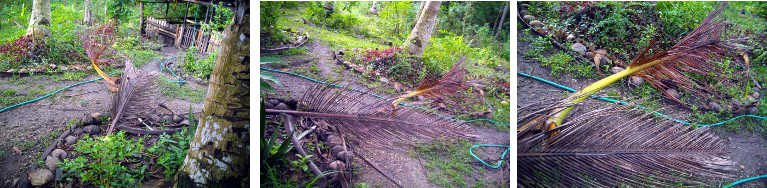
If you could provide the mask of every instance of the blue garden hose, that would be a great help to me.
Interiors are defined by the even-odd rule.
[[[491,168],[497,169],[498,168],[502,165],[503,161],[502,159],[504,158],[510,149],[510,146],[498,145],[487,145],[481,144],[483,145],[475,145],[470,148],[469,151],[472,157],[479,161],[483,164]],[[474,147],[498,147],[507,148],[502,155],[500,159],[501,159],[496,166],[492,166],[488,164],[484,161],[482,160],[474,154],[473,155],[472,149],[476,148]]]
[[[93,82],[104,78],[100,77],[99,78],[91,80],[78,83],[62,88],[46,95],[41,97],[24,102],[14,105],[4,108],[1,111],[0,109],[0,113],[1,113],[12,108],[20,106],[25,104],[30,103],[43,99],[66,89],[83,84]],[[110,76],[115,74],[117,73],[113,73],[108,75],[110,75]]]
[[[534,76],[519,72],[518,73],[519,75],[535,79],[567,90],[573,92],[577,92],[577,90],[572,89],[568,87]],[[742,117],[750,117],[762,119],[767,119],[766,117],[759,116],[753,115],[741,115],[734,118],[724,121],[712,124],[696,125],[700,127],[721,125],[734,120],[738,119]],[[752,177],[737,181],[730,185],[724,186],[724,188],[728,188],[744,182],[750,181],[762,178],[767,178],[767,175],[760,176]],[[676,122],[685,124],[686,125],[690,125],[691,123],[675,119],[668,116],[659,112],[655,111],[654,113],[668,119],[672,120]],[[610,99],[600,97],[596,99],[623,104],[627,104],[628,103]],[[636,106],[642,109],[645,109],[645,107],[638,105]],[[597,96],[591,95],[592,98],[595,98]]]
[[[174,57],[172,57],[164,61],[162,61],[156,58],[154,59],[157,60],[159,63],[160,61],[161,70],[160,72],[161,74],[164,69],[168,69],[176,78],[180,78],[179,76],[175,74],[173,70],[164,66],[164,64],[171,60],[175,58],[178,58],[178,56]],[[166,79],[166,81],[177,83],[184,83],[185,81],[183,80],[179,81],[175,81],[169,80]]]
[[[558,87],[572,92],[577,92],[577,90],[555,83],[541,78],[530,75],[524,73],[518,72],[519,75],[535,79]],[[735,117],[728,120],[712,124],[698,124],[697,127],[714,126],[721,125],[740,118],[745,117],[750,117],[762,119],[767,119],[767,117],[758,116],[754,115],[742,115]],[[655,111],[654,110],[653,114],[659,115],[667,119],[672,120],[675,122],[681,123],[686,125],[690,125],[691,123],[673,118],[659,112]],[[627,102],[620,101],[612,99],[602,97],[598,97],[594,95],[590,96],[597,99],[615,103],[623,104],[627,104]],[[635,105],[643,110],[647,108],[640,105]]]

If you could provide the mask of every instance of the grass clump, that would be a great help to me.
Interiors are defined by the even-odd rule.
[[[206,91],[201,88],[192,88],[190,85],[186,84],[181,85],[177,83],[170,82],[166,80],[162,79],[157,79],[156,82],[160,90],[163,95],[172,98],[177,98],[190,101],[190,102],[197,103],[204,101],[206,95]]]
[[[470,184],[472,184],[472,178],[468,178],[478,170],[481,174],[484,168],[475,168],[469,163],[471,159],[468,148],[469,148],[473,145],[465,140],[457,140],[457,142],[432,143],[415,147],[415,153],[410,154],[411,157],[416,158],[419,156],[427,161],[423,164],[428,173],[428,180],[433,183],[441,187],[466,187]],[[473,182],[474,185],[479,182]]]

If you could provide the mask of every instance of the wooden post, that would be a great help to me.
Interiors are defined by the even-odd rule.
[[[144,3],[142,2],[139,3],[140,12],[140,16],[139,25],[140,29],[139,36],[140,36],[145,33],[144,22]]]
[[[188,15],[189,7],[189,2],[187,1],[186,3],[186,7],[184,16],[182,20],[182,22],[184,22],[185,24]]]
[[[183,39],[185,29],[184,25],[180,25],[177,27],[179,27],[176,38],[175,45],[176,47],[181,48],[181,43]]]

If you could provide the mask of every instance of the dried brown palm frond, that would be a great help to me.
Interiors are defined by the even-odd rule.
[[[643,187],[713,186],[717,183],[729,180],[733,164],[729,159],[725,150],[725,142],[705,127],[696,129],[668,120],[659,121],[648,116],[647,112],[634,108],[633,104],[627,105],[614,105],[589,111],[579,116],[568,119],[567,123],[548,131],[539,132],[527,137],[518,137],[518,185],[525,187],[612,187],[620,186]],[[519,124],[524,124],[526,120],[520,119]],[[544,108],[527,112],[547,110]],[[557,106],[548,106],[550,110]],[[555,132],[559,133],[551,136]]]
[[[446,96],[450,96],[457,97],[457,91],[466,90],[468,87],[467,83],[462,78],[467,74],[466,70],[460,67],[461,64],[467,60],[464,58],[462,58],[454,64],[450,71],[449,71],[439,79],[424,79],[415,91],[401,96],[397,99],[392,102],[395,107],[396,108],[399,103],[408,98],[419,95],[424,96],[435,98],[440,97]]]
[[[343,135],[348,139],[360,142],[365,147],[396,149],[395,144],[411,145],[441,140],[447,140],[456,138],[463,139],[470,139],[476,137],[469,134],[468,127],[462,123],[449,120],[429,113],[423,110],[410,107],[401,107],[393,117],[391,106],[386,100],[372,96],[368,94],[330,86],[318,86],[305,94],[299,105],[299,111],[266,109],[266,113],[286,113],[307,118],[315,123],[322,124],[326,123],[338,127]]]
[[[142,71],[137,71],[130,60],[126,60],[124,73],[120,79],[119,89],[113,99],[111,112],[114,116],[106,134],[111,134],[115,127],[119,126],[124,122],[137,118],[137,114],[145,114],[159,104],[154,101],[156,92],[154,92],[155,86],[152,82],[157,77]]]
[[[712,109],[706,104],[713,100],[722,100],[726,99],[726,94],[716,91],[709,86],[706,81],[700,80],[701,77],[717,81],[722,84],[718,87],[731,86],[736,83],[746,83],[745,71],[738,76],[730,76],[722,74],[728,70],[733,70],[739,66],[747,70],[748,64],[743,57],[742,48],[736,43],[744,40],[732,39],[723,39],[722,37],[729,23],[724,21],[724,18],[717,16],[726,8],[727,3],[721,3],[703,21],[700,26],[695,29],[678,43],[668,50],[664,51],[655,49],[656,54],[651,54],[646,50],[632,61],[630,68],[637,67],[657,61],[662,61],[656,65],[634,73],[642,77],[655,88],[663,92],[663,94],[685,107],[690,107],[666,91],[670,88],[677,88],[690,93],[703,100],[702,105],[695,105],[707,109]],[[732,59],[733,63],[723,64],[728,58]]]
[[[660,50],[654,49],[652,44],[633,60],[628,68],[594,83],[568,97],[568,104],[575,104],[580,102],[595,92],[622,78],[636,73],[644,78],[651,84],[662,91],[665,95],[682,104],[680,100],[669,94],[666,88],[675,87],[689,91],[703,101],[700,107],[704,108],[708,106],[708,100],[724,98],[724,94],[718,94],[701,80],[695,79],[695,77],[702,77],[717,80],[724,84],[740,82],[745,84],[745,79],[740,81],[720,75],[726,69],[733,68],[737,65],[748,66],[740,55],[741,49],[735,42],[739,40],[721,39],[727,24],[719,15],[724,9],[727,3],[721,3],[708,15],[698,27],[670,49],[666,50]],[[551,130],[562,124],[562,121],[573,107],[566,107],[562,109],[554,109],[548,114],[549,118],[543,124],[535,127],[545,128],[542,130]],[[727,58],[732,58],[734,63],[726,64],[728,68],[720,67],[720,63]]]
[[[110,90],[117,91],[117,78],[110,76],[106,74],[100,70],[97,64],[99,60],[104,54],[114,42],[114,26],[115,22],[113,20],[100,27],[90,30],[80,36],[82,40],[82,44],[89,59],[94,69],[110,84],[109,86]]]

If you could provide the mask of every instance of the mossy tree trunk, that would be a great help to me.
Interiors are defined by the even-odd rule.
[[[207,96],[197,129],[186,158],[176,177],[176,187],[249,187],[249,178],[249,67],[250,63],[249,46],[249,6],[247,0],[241,0],[236,3],[234,23],[226,28],[219,55],[216,60],[215,66],[210,78],[210,83]]]
[[[33,5],[28,27],[26,35],[36,40],[43,39],[50,36],[50,31],[49,27],[51,26],[51,17],[50,0],[33,0]]]
[[[417,56],[421,56],[423,53],[431,35],[434,27],[436,17],[442,1],[428,1],[424,7],[421,11],[420,16],[415,26],[408,37],[402,45],[407,49],[409,54]]]

